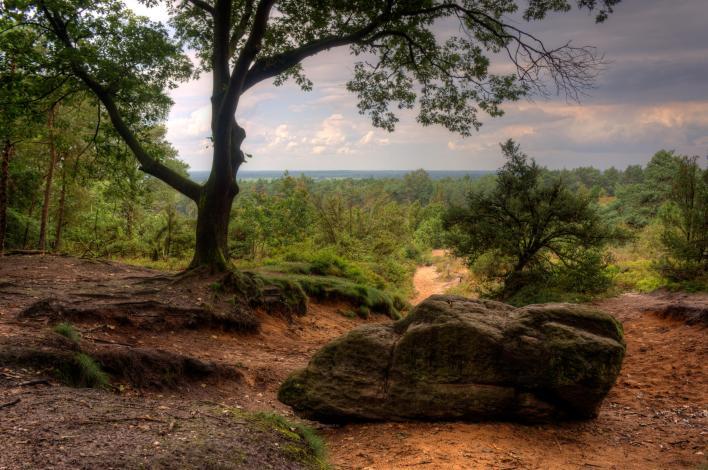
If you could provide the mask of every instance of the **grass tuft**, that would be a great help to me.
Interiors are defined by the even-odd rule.
[[[81,340],[81,334],[75,329],[71,323],[66,322],[62,322],[54,326],[53,331],[60,335],[65,337],[72,341],[72,342],[77,343]]]
[[[104,372],[99,364],[90,356],[84,353],[78,353],[73,356],[71,361],[61,366],[59,372],[60,379],[66,384],[74,387],[93,388],[109,388],[109,376]]]
[[[327,470],[331,468],[327,461],[327,449],[324,441],[315,430],[301,423],[292,421],[274,412],[257,412],[253,413],[230,407],[229,412],[236,417],[247,420],[264,431],[274,431],[291,443],[280,448],[292,458],[311,468],[319,470]]]
[[[366,312],[372,311],[385,314],[395,320],[401,318],[400,310],[407,308],[407,302],[399,296],[390,294],[379,289],[358,284],[347,279],[328,276],[316,276],[290,275],[288,277],[298,282],[307,295],[322,300],[341,300],[349,302],[357,306],[357,314],[363,317],[365,312],[362,308],[367,308]]]

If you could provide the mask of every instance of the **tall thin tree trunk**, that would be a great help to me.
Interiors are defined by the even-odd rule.
[[[166,259],[170,257],[172,245],[172,239],[174,215],[174,208],[170,205],[167,210],[168,219],[167,224],[167,233],[165,243],[165,253]]]
[[[4,143],[2,155],[2,161],[0,164],[0,255],[4,254],[5,239],[7,220],[8,183],[9,179],[9,163],[15,146],[7,138]]]
[[[50,161],[46,179],[43,203],[40,222],[40,229],[38,243],[38,251],[45,252],[46,237],[50,199],[54,168],[56,164],[57,156],[54,132],[54,123],[57,104],[56,103],[51,106],[49,111],[47,124],[49,141]]]
[[[124,207],[125,220],[126,222],[125,226],[126,238],[131,239],[133,235],[134,217],[134,208],[131,202],[128,202]]]
[[[59,205],[57,213],[57,219],[56,224],[55,237],[53,247],[54,251],[59,251],[61,244],[61,240],[62,232],[64,221],[65,199],[66,195],[66,178],[67,180],[66,171],[66,161],[61,168],[61,179],[62,179],[60,196]]]
[[[22,247],[24,249],[28,247],[29,232],[30,226],[30,221],[32,218],[35,207],[36,207],[37,199],[36,195],[33,195],[28,213],[27,220],[24,233]]]

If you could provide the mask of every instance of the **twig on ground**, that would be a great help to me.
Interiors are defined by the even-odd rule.
[[[39,379],[31,380],[18,384],[18,387],[29,386],[44,384],[45,385],[50,385],[49,379],[43,378],[44,379]]]
[[[1,404],[0,405],[0,409],[13,406],[20,402],[21,400],[18,398],[14,400],[13,401]]]

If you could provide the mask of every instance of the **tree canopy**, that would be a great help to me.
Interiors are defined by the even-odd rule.
[[[553,49],[506,17],[520,13],[526,21],[543,20],[548,13],[571,10],[569,0],[482,0],[436,1],[384,0],[377,1],[209,0],[166,1],[175,35],[163,25],[134,14],[119,0],[8,0],[4,4],[5,31],[32,29],[46,42],[41,58],[34,62],[47,76],[62,75],[69,86],[89,90],[99,99],[115,129],[138,160],[142,170],[162,180],[197,203],[199,215],[194,263],[224,266],[229,210],[237,192],[236,175],[245,157],[242,146],[246,133],[235,118],[241,96],[255,85],[267,79],[278,85],[292,79],[306,91],[314,86],[303,71],[302,60],[335,47],[348,46],[356,59],[353,78],[345,86],[358,97],[358,111],[369,116],[374,126],[393,131],[397,120],[396,109],[417,109],[417,121],[423,125],[439,125],[466,136],[481,125],[481,112],[493,117],[502,115],[502,104],[533,92],[547,93],[549,84],[573,100],[592,84],[602,59],[593,47],[574,47],[569,42]],[[212,72],[212,172],[203,186],[172,170],[150,151],[140,130],[163,119],[171,103],[165,91],[203,70]],[[576,7],[594,12],[597,22],[604,21],[619,0],[577,0]],[[512,65],[510,73],[496,73],[491,66],[495,57],[503,57]],[[446,36],[437,32],[438,24],[454,22],[460,33]],[[185,53],[185,46],[194,50],[199,61],[195,68]]]

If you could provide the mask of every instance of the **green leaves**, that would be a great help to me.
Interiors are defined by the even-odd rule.
[[[496,186],[488,191],[477,191],[469,194],[466,206],[449,209],[443,221],[448,232],[448,242],[458,256],[466,257],[470,265],[491,254],[497,261],[495,274],[504,285],[504,295],[509,296],[526,284],[527,272],[534,272],[537,279],[550,274],[561,265],[566,273],[583,271],[583,266],[602,266],[602,249],[614,236],[614,231],[602,221],[598,211],[587,192],[573,192],[560,178],[549,174],[526,156],[514,142],[510,140],[501,146],[507,161],[497,174]]]
[[[134,14],[121,1],[109,0],[88,3],[81,0],[49,0],[41,2],[7,2],[15,24],[25,24],[32,28],[35,37],[33,43],[39,46],[43,43],[43,57],[23,56],[32,62],[36,73],[54,74],[60,71],[65,75],[77,75],[77,69],[83,70],[112,96],[125,116],[132,122],[155,123],[164,118],[172,103],[165,91],[191,76],[191,63],[182,51],[180,43],[171,38],[165,26]],[[87,86],[74,78],[73,86]]]

